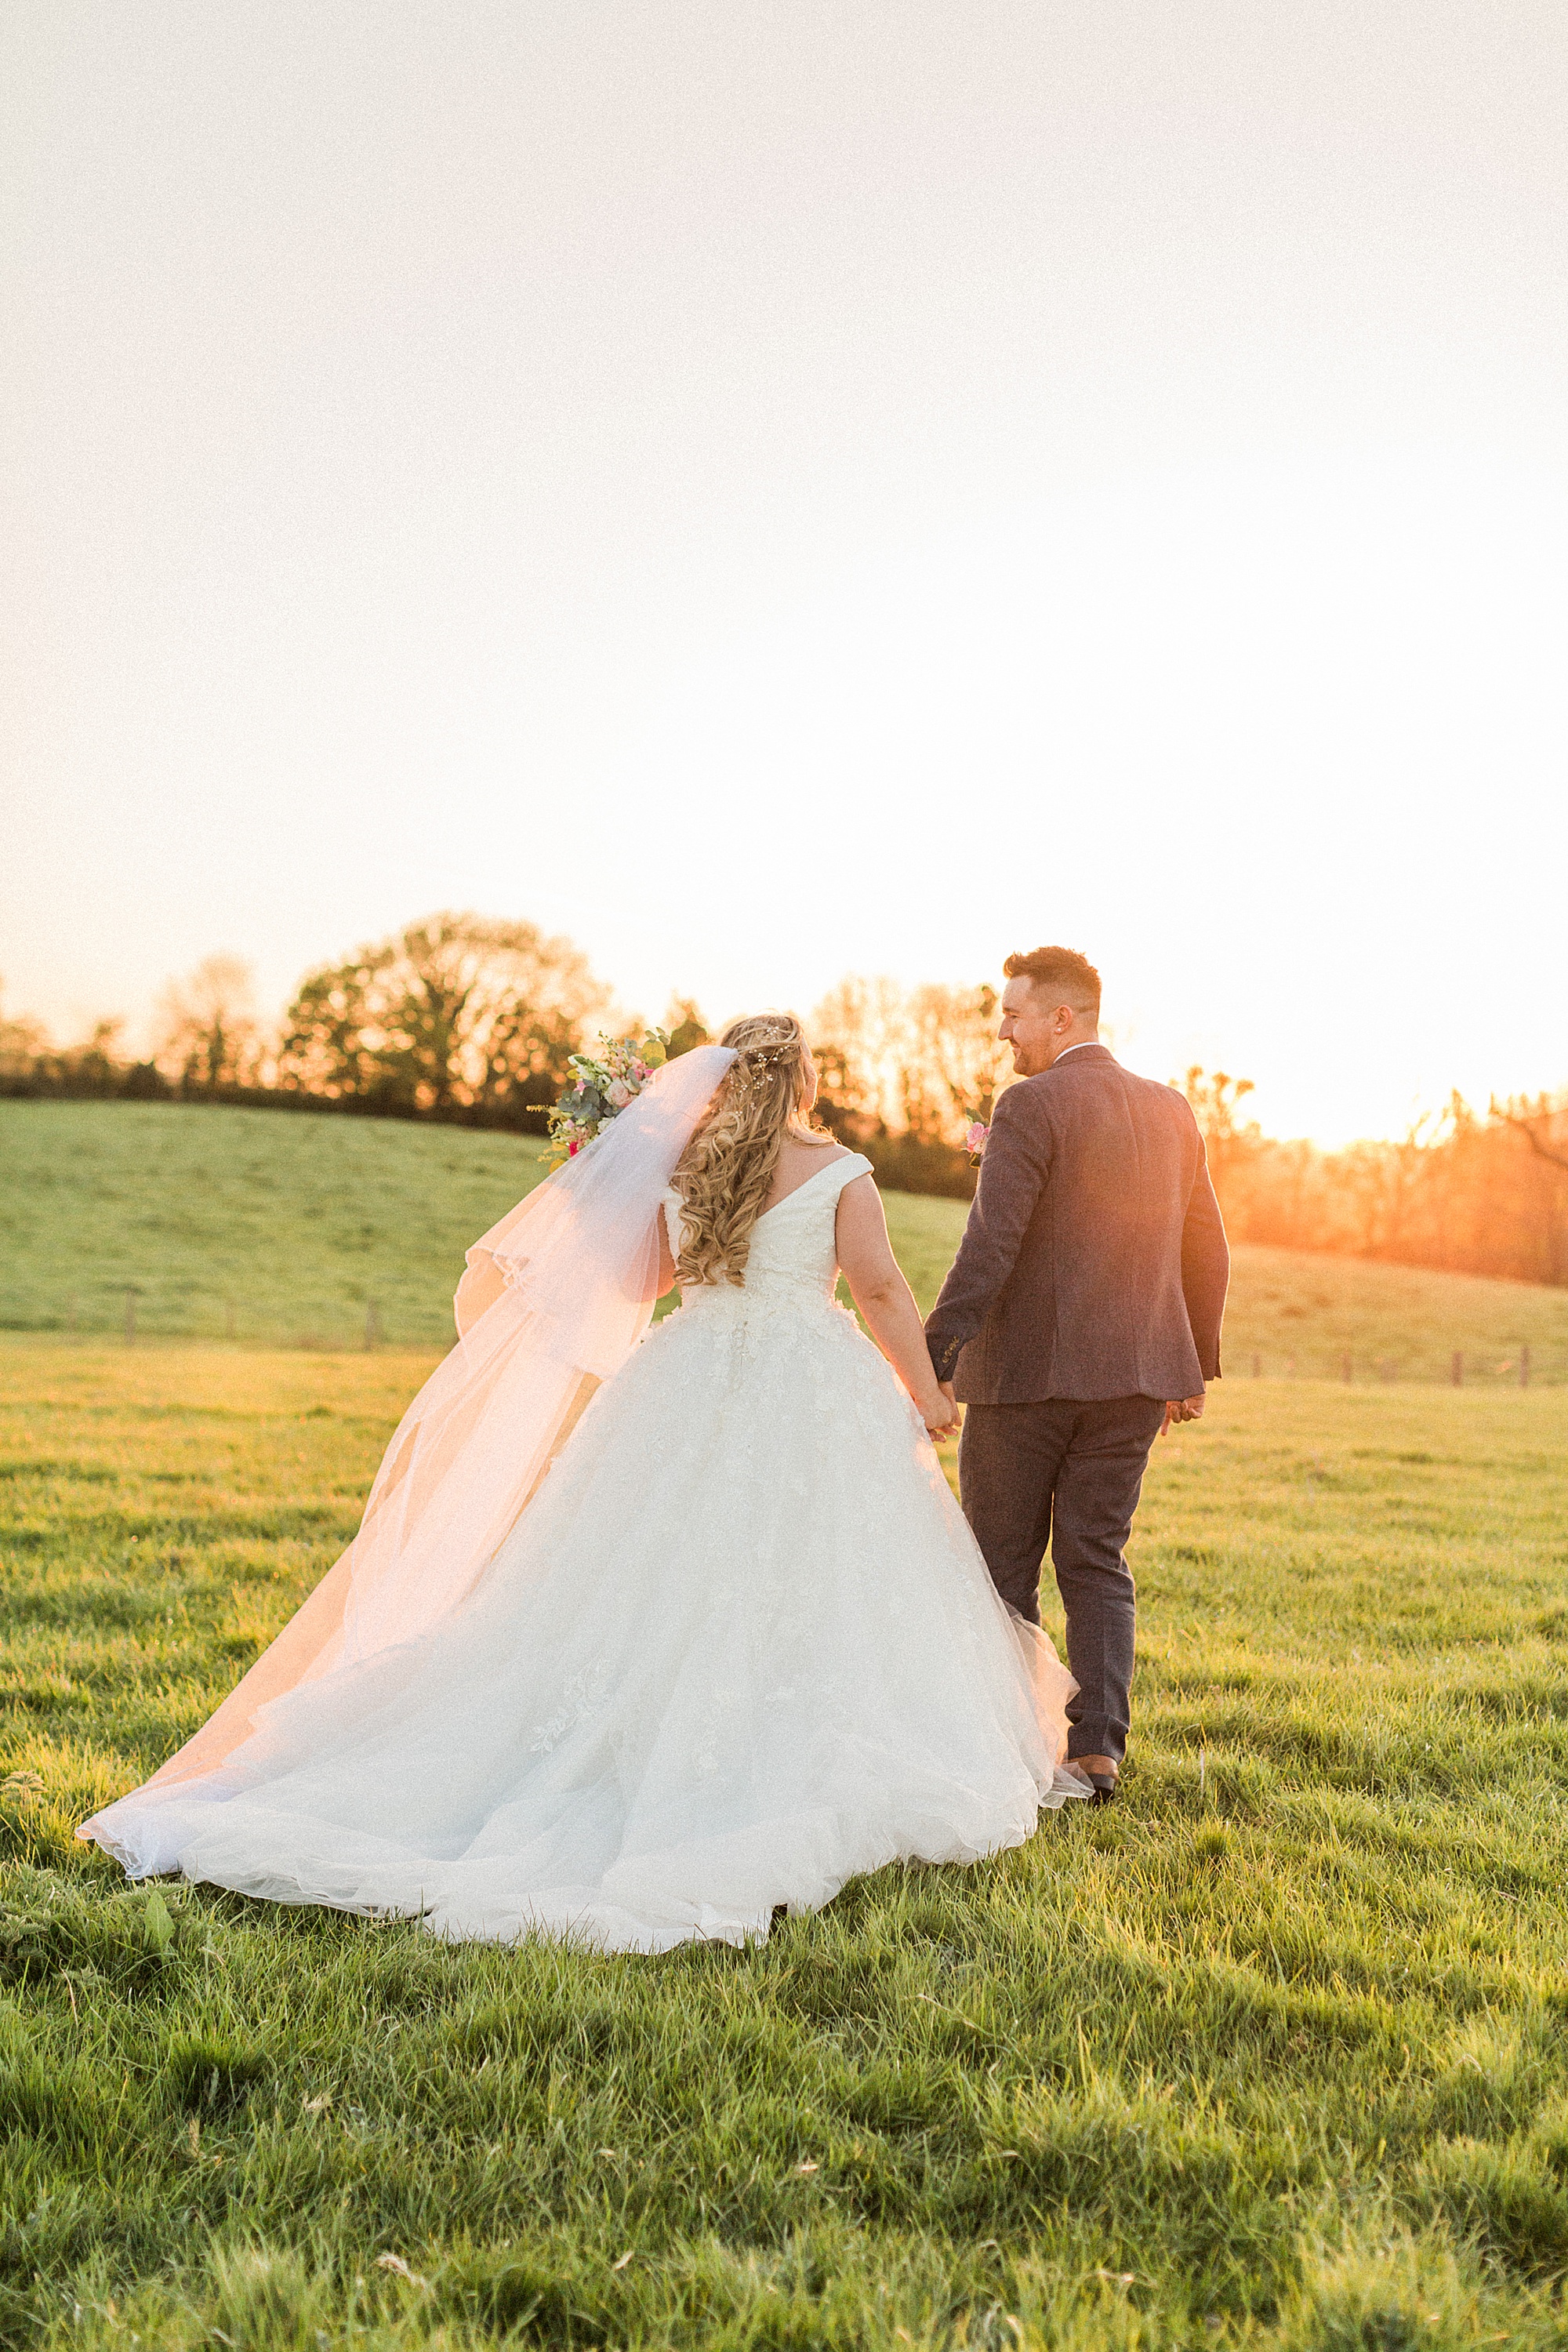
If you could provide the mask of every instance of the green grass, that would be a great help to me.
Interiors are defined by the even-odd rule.
[[[1568,1290],[1341,1258],[1259,1245],[1237,1249],[1224,1335],[1229,1376],[1248,1377],[1256,1352],[1266,1375],[1340,1376],[1343,1353],[1351,1353],[1354,1381],[1448,1381],[1454,1350],[1462,1352],[1464,1381],[1492,1387],[1518,1385],[1521,1345],[1531,1349],[1531,1381],[1568,1382]]]
[[[551,2345],[754,2347],[1280,2347],[1280,2352],[1391,2352],[1568,2342],[1568,1906],[1563,1898],[1568,1718],[1568,1396],[1237,1381],[1157,1452],[1133,1548],[1143,1611],[1135,1754],[1117,1808],[1048,1817],[1029,1846],[971,1871],[884,1871],[754,1951],[689,1950],[660,1961],[439,1947],[411,1929],[273,1908],[194,1888],[135,1890],[69,1833],[83,1812],[133,1783],[201,1718],[341,1547],[399,1405],[432,1359],[68,1344],[32,1337],[0,1345],[0,1563],[8,1600],[0,1679],[0,2342],[66,2347]]]
[[[381,1119],[164,1104],[56,1104],[0,1101],[0,1328],[93,1333],[123,1328],[126,1289],[132,1288],[138,1336],[234,1337],[251,1342],[342,1346],[362,1342],[371,1301],[384,1334],[397,1344],[446,1346],[452,1335],[451,1300],[467,1247],[541,1177],[541,1143],[510,1135]]]
[[[237,1338],[242,1342],[342,1348],[362,1344],[372,1301],[382,1333],[395,1345],[446,1346],[451,1336],[450,1301],[467,1246],[540,1176],[540,1145],[504,1135],[398,1122],[191,1106],[0,1102],[0,1328],[89,1334],[123,1330],[126,1290],[132,1290],[137,1337]],[[1454,1350],[1463,1351],[1466,1381],[1497,1387],[1517,1381],[1521,1346],[1530,1346],[1535,1381],[1568,1381],[1568,1292],[1253,1247],[1237,1250],[1226,1340],[1231,1375],[1250,1376],[1256,1357],[1265,1375],[1337,1376],[1348,1349],[1355,1380],[1447,1381]],[[962,1202],[891,1193],[886,1198],[893,1241],[922,1304],[929,1306],[955,1249],[966,1212]]]

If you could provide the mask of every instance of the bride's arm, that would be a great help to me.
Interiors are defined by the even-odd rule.
[[[661,1206],[656,1217],[657,1265],[650,1272],[650,1278],[656,1286],[649,1296],[648,1304],[656,1303],[674,1286],[676,1278],[675,1262],[670,1249],[666,1219]]]
[[[948,1434],[958,1426],[957,1412],[937,1384],[919,1309],[890,1246],[880,1197],[872,1176],[854,1178],[839,1193],[837,1214],[837,1258],[857,1306],[875,1340],[898,1372],[932,1435]]]

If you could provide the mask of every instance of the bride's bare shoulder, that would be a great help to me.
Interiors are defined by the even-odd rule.
[[[857,1155],[828,1133],[799,1132],[786,1135],[781,1148],[780,1166],[816,1171],[840,1160]]]
[[[834,1163],[857,1155],[830,1136],[787,1135],[783,1141],[766,1207],[773,1207]]]

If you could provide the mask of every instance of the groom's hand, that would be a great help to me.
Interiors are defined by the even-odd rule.
[[[938,1383],[940,1394],[943,1402],[941,1414],[929,1413],[924,1416],[928,1432],[935,1441],[956,1433],[960,1426],[960,1417],[952,1382]]]
[[[1205,1409],[1205,1396],[1201,1394],[1184,1400],[1166,1401],[1160,1435],[1166,1435],[1172,1424],[1200,1419]]]

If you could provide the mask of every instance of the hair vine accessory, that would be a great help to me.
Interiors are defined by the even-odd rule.
[[[740,1048],[732,1075],[739,1091],[752,1091],[788,1063],[798,1060],[798,1047],[794,1040],[784,1039]]]
[[[731,1071],[731,1084],[737,1094],[752,1094],[790,1063],[799,1062],[799,1045],[791,1037],[764,1037],[761,1045],[743,1045],[736,1049],[736,1061]]]

